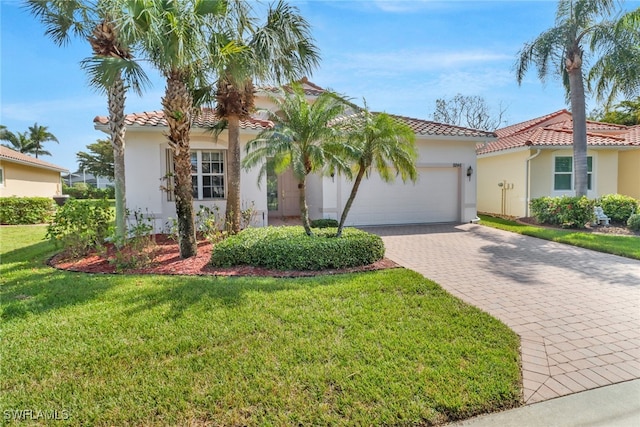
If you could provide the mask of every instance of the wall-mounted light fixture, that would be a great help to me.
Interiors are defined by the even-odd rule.
[[[470,165],[467,169],[466,174],[470,182],[471,178],[471,177],[473,173],[473,169]]]

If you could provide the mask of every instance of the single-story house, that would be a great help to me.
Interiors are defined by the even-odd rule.
[[[375,173],[363,182],[349,214],[347,225],[366,225],[459,222],[468,222],[477,218],[476,201],[476,144],[493,141],[496,135],[492,133],[405,117],[395,116],[413,129],[417,138],[419,178],[416,183],[385,183]],[[162,189],[167,187],[164,178],[172,169],[172,155],[166,140],[167,124],[162,111],[126,115],[125,171],[127,187],[127,204],[130,212],[138,209],[155,217],[157,229],[163,227],[171,217],[175,218],[175,205],[172,195]],[[194,205],[197,212],[199,206],[218,207],[221,213],[225,211],[227,134],[224,132],[215,139],[208,129],[220,120],[211,109],[203,109],[194,121],[191,132],[192,170]],[[253,225],[266,226],[274,218],[300,215],[297,183],[290,171],[276,176],[265,176],[258,181],[259,171],[257,167],[250,170],[243,170],[241,178],[241,196],[243,207],[253,206],[256,212]],[[308,178],[307,195],[311,219],[328,218],[339,219],[351,189],[351,183],[341,176],[325,177],[315,175]],[[241,150],[244,157],[246,144],[257,136],[259,132],[274,125],[258,112],[250,118],[241,122]],[[270,97],[282,93],[280,89],[264,88],[256,92],[256,107],[261,110],[274,107]],[[303,78],[303,87],[310,103],[324,90]],[[108,117],[96,117],[94,121],[96,129],[108,132]]]
[[[61,173],[68,173],[68,170],[63,167],[38,159],[3,146],[0,146],[0,197],[8,197],[12,196],[23,197],[50,197],[61,195]]]
[[[529,216],[529,200],[545,196],[574,195],[573,160],[573,125],[571,113],[565,109],[544,116],[496,130],[497,140],[478,146],[478,211],[520,217]],[[606,194],[618,193],[640,199],[640,126],[630,126],[587,121],[588,198],[596,198]]]

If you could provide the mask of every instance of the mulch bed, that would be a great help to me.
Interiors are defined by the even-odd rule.
[[[95,251],[80,259],[68,259],[64,253],[60,253],[49,259],[49,265],[62,270],[91,273],[114,274],[122,273],[127,274],[189,275],[210,276],[248,276],[271,277],[310,277],[320,275],[326,275],[378,270],[401,267],[389,259],[385,258],[367,266],[342,269],[336,269],[317,271],[282,271],[250,266],[239,266],[227,268],[212,267],[209,263],[213,246],[208,240],[199,239],[197,256],[186,259],[180,259],[178,243],[166,235],[159,234],[154,236],[155,244],[150,245],[146,250],[146,255],[151,260],[142,267],[118,271],[115,261],[116,251],[115,247],[109,243],[104,250],[99,252]],[[129,256],[138,256],[136,253]]]

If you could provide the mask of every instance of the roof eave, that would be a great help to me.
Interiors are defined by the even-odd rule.
[[[68,173],[69,171],[67,169],[53,166],[44,165],[12,158],[8,157],[1,156],[0,161],[14,163],[32,167],[63,173],[64,172]]]

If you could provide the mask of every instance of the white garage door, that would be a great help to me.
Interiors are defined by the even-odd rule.
[[[415,184],[410,182],[405,183],[399,178],[393,183],[386,183],[382,181],[377,173],[373,173],[368,180],[364,178],[347,218],[347,225],[369,225],[455,222],[460,220],[460,190],[459,179],[460,169],[452,167],[426,167],[418,169],[419,177]],[[342,207],[344,205],[351,189],[351,183],[342,186]]]

